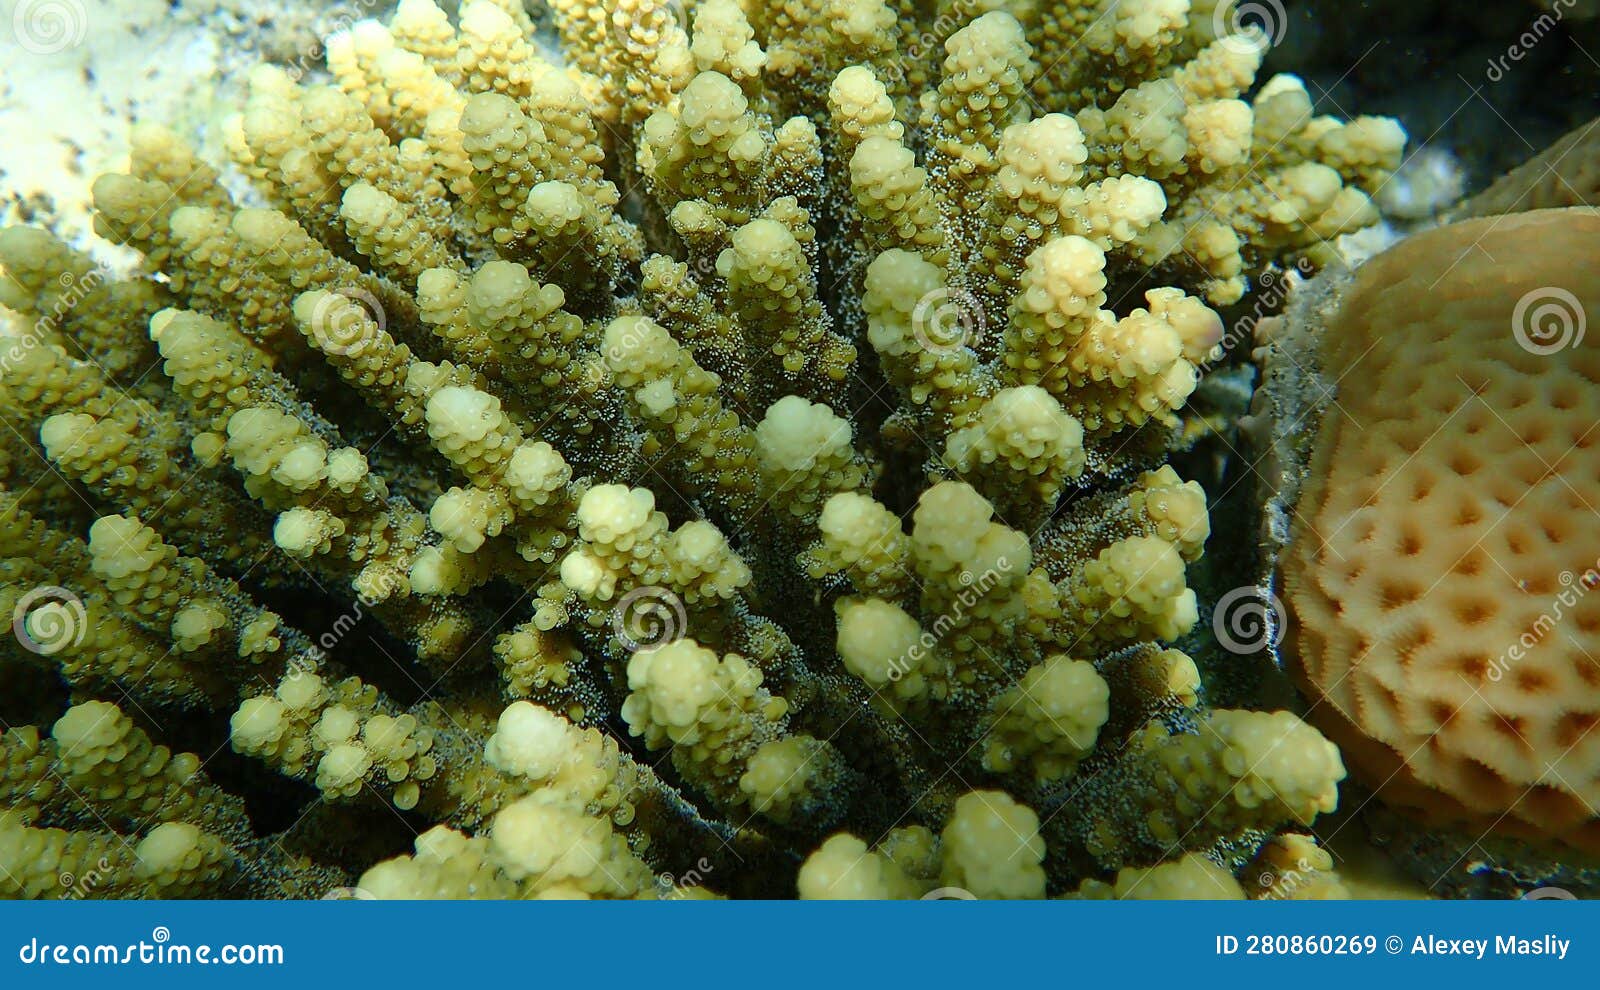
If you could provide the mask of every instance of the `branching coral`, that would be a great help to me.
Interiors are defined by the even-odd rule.
[[[17,316],[0,388],[12,429],[0,441],[0,604],[20,616],[6,665],[60,676],[80,702],[45,739],[25,728],[6,736],[0,855],[13,864],[109,856],[117,892],[308,892],[342,873],[378,896],[656,896],[655,870],[723,849],[770,870],[741,884],[762,893],[797,886],[804,896],[916,896],[944,885],[985,897],[1040,897],[1125,865],[1142,869],[1191,850],[1242,863],[1262,837],[1331,809],[1342,768],[1332,746],[1288,712],[1206,711],[1194,662],[1174,648],[1200,614],[1185,574],[1209,534],[1204,491],[1163,464],[1203,366],[1219,357],[1220,305],[1240,300],[1252,276],[1375,219],[1367,197],[1396,163],[1405,137],[1390,120],[1316,118],[1298,80],[1275,77],[1248,99],[1265,46],[1258,32],[1216,37],[1216,3],[1140,0],[1031,5],[694,2],[549,3],[560,59],[518,3],[466,0],[454,24],[431,0],[404,0],[394,16],[329,40],[329,84],[302,84],[263,66],[226,136],[246,197],[166,131],[141,130],[128,172],[95,183],[99,233],[143,257],[133,278],[111,281],[46,232],[20,228],[0,233],[1,302]],[[143,735],[194,717],[223,721],[245,787],[293,794],[307,817],[405,815],[416,842],[350,848],[291,818],[270,838],[188,757],[168,757]],[[1223,870],[1187,859],[1151,873],[1161,891],[1198,890]],[[936,31],[943,64],[922,65],[915,48]],[[44,721],[52,694],[38,690],[20,713]],[[42,893],[29,865],[19,889]]]

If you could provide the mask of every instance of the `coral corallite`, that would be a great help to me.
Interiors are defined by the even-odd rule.
[[[1289,651],[1313,706],[1310,718],[1338,742],[1354,773],[1387,802],[1432,823],[1600,850],[1600,545],[1594,538],[1600,489],[1600,340],[1583,321],[1600,312],[1600,212],[1575,207],[1469,221],[1419,234],[1364,265],[1327,330],[1323,355],[1328,376],[1348,383],[1325,416],[1283,572],[1291,610]]]
[[[60,867],[104,860],[102,894],[312,896],[345,884],[393,897],[654,897],[689,864],[719,894],[918,897],[944,885],[999,898],[1117,889],[1232,897],[1231,876],[1267,839],[1334,809],[1344,771],[1337,749],[1292,713],[1209,708],[1197,663],[1174,643],[1194,631],[1203,607],[1187,576],[1210,534],[1205,491],[1165,461],[1208,427],[1186,404],[1224,338],[1219,314],[1273,266],[1325,261],[1327,240],[1377,220],[1369,198],[1398,163],[1406,135],[1391,119],[1320,117],[1295,76],[1256,80],[1268,41],[1220,0],[1073,0],[1060,4],[550,0],[535,20],[519,0],[465,0],[454,19],[431,0],[402,0],[393,14],[330,37],[325,75],[260,66],[223,136],[231,164],[218,169],[158,125],[138,126],[129,171],[95,181],[96,232],[141,260],[121,279],[39,227],[0,230],[5,342],[0,380],[0,608],[19,617],[0,654],[10,730],[0,741],[0,893],[41,896]]]

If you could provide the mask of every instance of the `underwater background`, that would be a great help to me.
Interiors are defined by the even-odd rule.
[[[0,896],[34,898],[1587,898],[1600,872],[1600,332],[1600,11],[1591,0],[1331,3],[1305,0],[0,0],[0,614]]]

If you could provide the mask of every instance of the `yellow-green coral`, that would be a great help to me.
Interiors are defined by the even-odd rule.
[[[1161,462],[1184,438],[1179,416],[1223,337],[1215,306],[1239,301],[1254,275],[1374,219],[1366,197],[1395,165],[1405,136],[1390,121],[1317,117],[1292,76],[1253,89],[1265,43],[1256,31],[1216,38],[1217,2],[929,5],[550,0],[559,58],[519,3],[466,0],[454,20],[431,0],[410,0],[329,40],[327,75],[303,83],[263,66],[224,136],[249,201],[167,130],[140,128],[129,172],[96,181],[97,232],[143,259],[128,279],[110,278],[42,229],[0,231],[8,352],[0,366],[0,605],[28,614],[3,648],[6,668],[69,683],[79,704],[63,714],[45,690],[19,704],[39,728],[9,731],[0,743],[0,857],[18,894],[48,893],[37,863],[106,860],[107,894],[301,893],[354,880],[378,897],[648,897],[660,894],[653,872],[732,849],[772,868],[752,889],[814,896],[915,897],[946,887],[980,897],[1033,898],[1111,883],[1114,893],[1227,891],[1222,861],[1239,864],[1273,831],[1331,809],[1342,767],[1333,748],[1291,714],[1204,709],[1196,664],[1175,648],[1200,615],[1187,573],[1210,533],[1203,490]],[[402,857],[310,824],[261,839],[242,802],[205,778],[198,758],[163,748],[123,698],[226,726],[233,755],[281,774],[292,799],[331,819],[388,804],[433,823]],[[943,62],[920,65],[912,49],[937,30]],[[37,650],[48,625],[76,627]]]

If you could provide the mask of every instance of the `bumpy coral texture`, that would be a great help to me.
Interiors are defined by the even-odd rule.
[[[1195,661],[1175,647],[1201,615],[1186,574],[1210,534],[1205,492],[1163,461],[1208,428],[1186,405],[1223,336],[1219,314],[1272,266],[1324,257],[1323,241],[1376,219],[1368,197],[1397,163],[1406,137],[1391,120],[1317,117],[1299,79],[1256,80],[1267,42],[1218,0],[1076,0],[1065,4],[552,0],[533,16],[516,0],[465,0],[454,19],[429,0],[402,0],[394,14],[328,39],[328,74],[301,81],[263,65],[224,134],[240,188],[159,126],[138,128],[129,171],[95,181],[98,233],[142,259],[132,278],[115,279],[40,228],[0,231],[0,303],[11,313],[0,382],[0,608],[19,617],[0,668],[13,729],[0,740],[0,891],[41,897],[58,871],[103,860],[101,894],[306,895],[353,884],[376,897],[648,897],[700,892],[915,897],[948,886],[982,897],[1042,897],[1133,869],[1111,891],[1217,896],[1265,838],[1332,809],[1344,767],[1328,742],[1289,713],[1209,710]]]
[[[1572,208],[1465,222],[1414,237],[1364,266],[1328,331],[1324,355],[1329,376],[1347,383],[1325,416],[1284,575],[1291,610],[1290,645],[1303,685],[1315,702],[1311,718],[1338,741],[1354,772],[1386,800],[1431,822],[1600,849],[1600,733],[1600,561],[1592,536],[1600,479],[1600,342],[1584,320],[1600,310],[1594,267],[1600,260],[1600,213]]]

